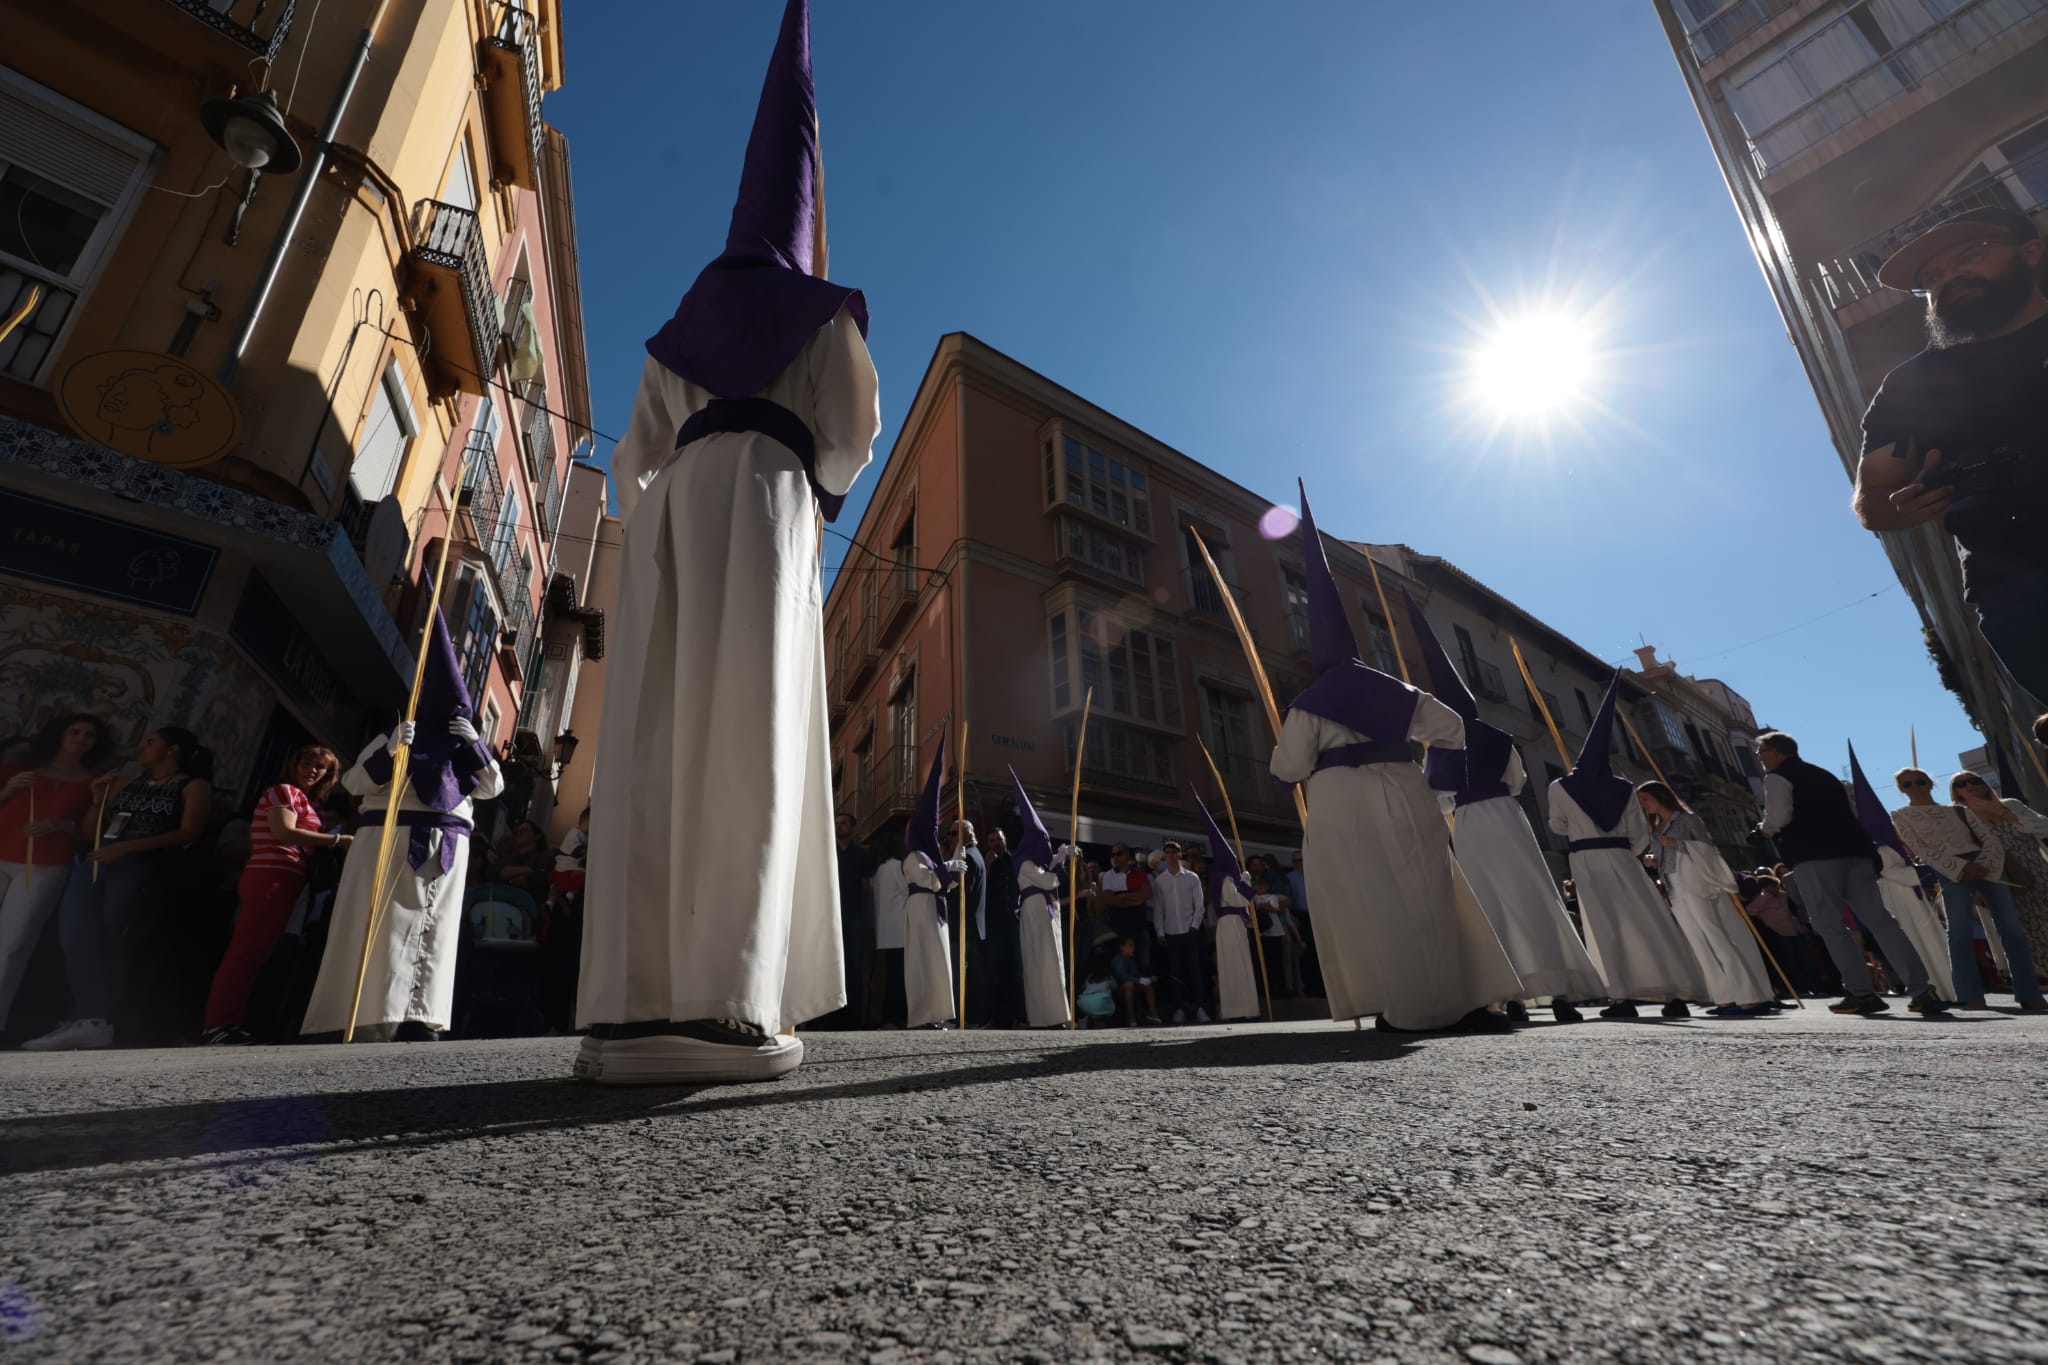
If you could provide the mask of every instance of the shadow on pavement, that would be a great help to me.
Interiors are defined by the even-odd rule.
[[[1244,1034],[1057,1047],[1021,1061],[948,1068],[945,1052],[915,1054],[940,1065],[923,1071],[858,1082],[807,1084],[809,1068],[774,1086],[603,1088],[562,1080],[526,1080],[307,1094],[0,1119],[0,1176],[210,1156],[280,1153],[293,1149],[367,1144],[380,1151],[525,1132],[584,1127],[637,1119],[663,1111],[695,1113],[815,1104],[888,1095],[921,1093],[1096,1072],[1285,1065],[1324,1065],[1395,1060],[1418,1041],[1370,1032]],[[290,1152],[285,1161],[323,1155],[316,1152]]]

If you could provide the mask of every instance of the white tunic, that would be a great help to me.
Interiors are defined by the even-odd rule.
[[[1220,912],[1216,918],[1216,947],[1219,999],[1219,1019],[1258,1018],[1262,1012],[1253,954],[1252,936],[1246,915]],[[1225,878],[1222,884],[1222,900],[1226,908],[1245,907],[1247,903],[1233,882]]]
[[[874,903],[876,908],[875,927],[875,949],[880,950],[902,950],[905,945],[905,902],[908,890],[900,860],[889,859],[882,862],[873,878]]]
[[[1707,832],[1697,817],[1683,814],[1673,821],[1669,832],[1679,840],[1676,849],[1657,844],[1656,851],[1671,892],[1671,909],[1704,975],[1707,997],[1716,1004],[1751,1005],[1776,998],[1762,956],[1735,900],[1737,880],[1714,845],[1703,837]]]
[[[955,1019],[956,1009],[949,927],[944,916],[939,878],[920,855],[912,853],[902,861],[902,870],[909,889],[905,904],[905,984],[908,1027],[916,1028]]]
[[[1283,782],[1307,782],[1308,819],[1303,848],[1321,966],[1333,1019],[1380,1015],[1396,1028],[1420,1030],[1452,1026],[1472,1010],[1522,995],[1521,983],[1450,851],[1449,832],[1419,766],[1406,762],[1314,770],[1318,755],[1330,748],[1367,741],[1365,735],[1296,707],[1285,719],[1270,769]],[[1463,722],[1450,708],[1426,695],[1419,699],[1410,727],[1410,739],[1454,749],[1462,745]]]
[[[1941,1000],[1955,1001],[1954,977],[1944,920],[1923,893],[1917,872],[1894,848],[1880,844],[1878,852],[1883,865],[1878,883],[1882,902],[1907,935],[1928,971],[1930,982]]]
[[[1041,868],[1036,862],[1026,859],[1018,862],[1018,885],[1021,898],[1018,914],[1027,1023],[1034,1028],[1064,1025],[1069,1021],[1067,985],[1057,891],[1060,879],[1058,871]],[[1024,894],[1036,889],[1046,890],[1046,896]]]
[[[392,870],[385,875],[395,892],[380,920],[355,1021],[357,1041],[387,1041],[401,1022],[413,1021],[439,1031],[451,1026],[457,957],[463,931],[469,836],[440,830],[427,831],[428,857],[418,870],[409,863],[410,829],[401,824],[396,831]],[[389,787],[372,780],[363,765],[387,746],[381,737],[367,746],[340,780],[346,790],[362,799],[366,820],[345,856],[317,981],[302,1024],[303,1034],[345,1032],[362,952],[382,827],[382,812],[389,808]],[[472,818],[474,801],[494,799],[503,789],[502,773],[494,761],[479,776],[471,795],[449,813],[466,821]],[[428,811],[401,774],[393,774],[402,783],[399,811]],[[453,865],[444,875],[439,868],[442,841],[454,840]]]
[[[839,1008],[844,998],[814,498],[796,455],[761,433],[715,433],[670,459],[683,422],[713,396],[648,359],[630,425],[611,462],[625,532],[594,782],[578,1024],[735,1017],[774,1033]],[[868,461],[879,424],[876,375],[857,328],[843,309],[763,394],[803,419],[814,437],[817,480],[829,493],[845,492]]]
[[[1627,839],[1630,847],[1588,850],[1569,855],[1590,954],[1616,1001],[1705,1001],[1708,997],[1701,969],[1669,909],[1641,865],[1640,856],[1650,850],[1651,838],[1646,818],[1633,797],[1629,801],[1617,830],[1601,830],[1558,780],[1549,787],[1549,823],[1552,830],[1572,841],[1614,837]]]
[[[1568,1002],[1605,998],[1609,991],[1564,911],[1559,891],[1524,811],[1514,796],[1525,786],[1526,774],[1520,755],[1512,750],[1503,778],[1511,793],[1456,808],[1453,841],[1456,858],[1522,982],[1522,999],[1533,1001],[1555,998]]]

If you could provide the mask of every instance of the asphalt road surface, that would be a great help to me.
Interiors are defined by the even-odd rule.
[[[808,1035],[810,1059],[794,1077],[768,1086],[612,1092],[567,1080],[574,1040],[0,1056],[0,1357],[7,1361],[1075,1361],[2048,1361],[2048,1022],[1998,1012],[1943,1021],[1838,1019],[1812,1010],[1772,1021],[1539,1025],[1506,1037],[1397,1038],[1322,1024],[1104,1032]]]

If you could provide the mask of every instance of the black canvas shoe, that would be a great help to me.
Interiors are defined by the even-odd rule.
[[[1459,1021],[1458,1028],[1467,1032],[1500,1034],[1512,1032],[1516,1022],[1507,1015],[1482,1007],[1469,1012]]]
[[[1529,1018],[1529,1012],[1527,1007],[1523,1002],[1512,1000],[1505,1003],[1504,1010],[1505,1016],[1517,1024],[1526,1023]]]
[[[442,1034],[419,1021],[407,1020],[399,1023],[393,1034],[393,1041],[402,1042],[438,1042]]]
[[[1610,1005],[1600,1011],[1600,1017],[1607,1019],[1621,1019],[1632,1020],[1640,1017],[1634,1003],[1624,1002],[1619,1002]]]
[[[1888,1013],[1890,1008],[1882,998],[1874,994],[1846,995],[1844,999],[1829,1007],[1831,1014],[1873,1016]]]
[[[1913,998],[1908,1006],[1909,1010],[1924,1017],[1943,1017],[1948,1015],[1949,1011],[1948,1005],[1938,997],[1931,987]]]
[[[1691,1017],[1691,1013],[1687,1003],[1680,1001],[1666,1002],[1661,1011],[1661,1017],[1668,1019],[1678,1019]]]
[[[1554,1019],[1559,1023],[1576,1023],[1582,1021],[1583,1016],[1576,1008],[1566,1003],[1556,1003],[1551,1007]]]
[[[794,1035],[771,1035],[753,1024],[729,1019],[679,1021],[657,1021],[620,1025],[595,1025],[582,1044],[573,1069],[576,1078],[611,1085],[670,1084],[696,1085],[772,1080],[793,1071],[803,1060],[804,1044]]]

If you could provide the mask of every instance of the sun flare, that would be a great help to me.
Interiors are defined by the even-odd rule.
[[[1570,318],[1548,312],[1502,320],[1470,355],[1470,390],[1473,396],[1504,419],[1540,419],[1569,408],[1584,398],[1594,377],[1594,343],[1588,327]]]

